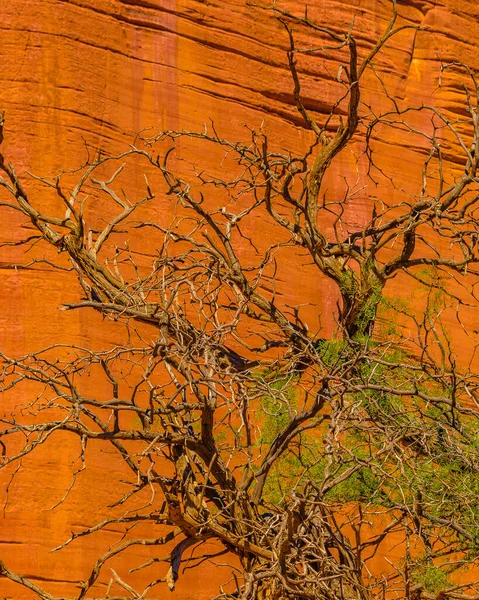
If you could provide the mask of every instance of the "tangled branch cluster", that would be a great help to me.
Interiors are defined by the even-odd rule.
[[[79,583],[78,600],[90,597],[107,561],[136,546],[152,546],[155,558],[131,571],[166,562],[169,567],[140,593],[113,571],[111,582],[135,598],[144,598],[162,581],[172,590],[183,566],[234,554],[240,566],[217,598],[272,599],[474,598],[474,586],[451,584],[450,572],[476,561],[478,546],[477,476],[479,465],[477,426],[479,379],[469,366],[459,364],[441,315],[475,301],[477,248],[478,88],[474,73],[458,63],[442,69],[465,73],[464,98],[468,118],[453,123],[433,106],[402,107],[392,98],[393,110],[380,114],[362,101],[362,85],[376,58],[391,37],[412,26],[397,25],[396,5],[385,33],[372,48],[358,50],[353,28],[342,34],[273,6],[273,12],[286,31],[294,101],[311,135],[311,146],[300,157],[272,149],[266,133],[252,129],[245,144],[224,140],[212,125],[201,133],[179,131],[145,132],[122,155],[91,157],[80,171],[36,179],[56,196],[56,209],[49,213],[28,191],[12,165],[1,155],[3,210],[17,210],[33,224],[34,234],[22,243],[35,249],[41,243],[54,249],[31,262],[65,270],[76,277],[84,297],[62,310],[94,309],[128,332],[128,340],[103,351],[57,344],[21,357],[2,356],[0,380],[5,397],[29,389],[28,409],[4,414],[1,420],[2,468],[17,463],[61,434],[75,437],[80,445],[80,462],[62,503],[88,465],[86,446],[115,451],[132,477],[109,518],[73,535],[56,550],[116,523],[130,534],[96,560],[87,579]],[[368,162],[368,182],[389,180],[375,153],[376,131],[386,127],[413,135],[428,149],[417,194],[395,193],[371,203],[369,222],[349,227],[345,214],[366,182],[346,183],[344,196],[328,198],[324,184],[336,156],[346,148],[362,148],[356,160]],[[328,337],[321,328],[314,331],[301,306],[289,306],[281,300],[282,256],[287,252],[302,257],[339,299]],[[303,105],[298,62],[302,55],[320,56],[327,51],[339,56],[338,98],[322,121]],[[178,140],[195,148],[211,147],[223,156],[221,169],[187,169],[176,150]],[[422,292],[423,310],[418,311],[387,297],[389,282],[400,273]],[[391,560],[388,573],[377,573],[369,566],[391,537],[402,548],[400,561]],[[49,600],[54,596],[0,562],[0,574]],[[459,170],[452,173],[442,142],[450,136],[462,151]],[[219,543],[216,553],[188,558],[187,550],[213,540]],[[270,242],[254,234],[258,218],[270,224],[277,237]],[[131,169],[145,171],[143,192],[127,183]],[[408,119],[419,112],[431,121],[427,134],[417,129]],[[296,48],[296,31],[318,40],[314,48]],[[108,392],[94,396],[86,381],[103,379]],[[133,536],[137,525],[150,523],[151,538]],[[152,253],[141,246],[146,235]]]

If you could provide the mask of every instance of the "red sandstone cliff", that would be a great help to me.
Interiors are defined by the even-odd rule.
[[[20,169],[42,175],[77,166],[84,158],[83,137],[91,147],[120,152],[139,130],[151,126],[179,129],[198,129],[211,118],[221,133],[236,140],[244,135],[244,123],[258,127],[262,121],[273,142],[284,148],[301,148],[309,138],[294,107],[285,57],[285,36],[279,26],[239,0],[10,0],[1,7],[2,24],[0,108],[6,110],[6,153]],[[95,456],[68,501],[52,511],[71,481],[71,465],[79,451],[65,440],[64,446],[49,449],[28,460],[29,468],[18,475],[6,493],[10,472],[3,477],[0,498],[6,508],[0,516],[0,554],[13,570],[34,578],[40,574],[50,582],[44,584],[53,595],[72,593],[69,583],[87,574],[94,556],[115,540],[115,531],[73,546],[59,555],[48,553],[76,529],[101,518],[114,477],[104,475],[120,467],[103,456]],[[394,39],[380,60],[388,78],[389,93],[407,102],[437,104],[453,116],[461,111],[459,91],[451,85],[435,91],[440,61],[462,60],[478,70],[479,6],[467,0],[417,0],[400,7],[401,14],[409,21],[429,27],[429,33],[406,33]],[[5,352],[18,353],[39,349],[53,340],[100,346],[115,338],[116,329],[95,314],[57,312],[59,304],[77,298],[78,291],[65,283],[67,279],[49,271],[12,268],[12,262],[28,262],[15,256],[10,249],[0,250],[0,342]],[[359,38],[368,43],[382,31],[389,16],[388,2],[368,0],[353,2],[315,0],[310,13],[344,29],[354,17]],[[401,138],[384,140],[384,157],[398,184],[406,187],[418,176],[421,164],[420,148],[408,147]],[[172,598],[209,598],[224,578],[206,565],[183,575]],[[285,302],[313,302],[326,314],[334,310],[336,298],[324,295],[321,281],[306,279],[301,289],[294,285],[284,286]],[[306,105],[319,112],[331,101],[328,82],[321,78],[323,64],[315,64],[302,83]],[[4,212],[1,238],[19,238],[17,215]],[[19,587],[0,579],[0,597],[20,599],[33,597]],[[134,550],[130,558],[136,565],[151,555],[145,550]],[[335,173],[348,172],[347,156],[335,161]],[[122,575],[131,567],[124,560],[115,566]],[[374,97],[378,84],[372,78],[367,95]],[[356,208],[358,220],[367,202],[367,196]],[[288,281],[294,282],[296,266],[292,262]]]

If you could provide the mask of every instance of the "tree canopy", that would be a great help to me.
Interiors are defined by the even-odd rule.
[[[463,74],[463,113],[454,122],[433,105],[409,106],[393,96],[375,61],[394,35],[420,28],[400,19],[393,1],[390,21],[382,36],[367,47],[358,47],[354,24],[340,32],[299,13],[292,14],[276,4],[261,9],[264,18],[277,19],[285,39],[293,100],[309,134],[307,150],[298,155],[275,146],[264,129],[247,128],[244,142],[231,141],[210,123],[201,131],[144,130],[121,155],[90,154],[81,168],[51,177],[33,176],[46,190],[38,198],[5,155],[0,156],[1,211],[20,211],[34,232],[18,244],[34,250],[31,265],[57,269],[77,283],[78,301],[61,305],[62,310],[98,311],[118,328],[118,338],[106,349],[55,344],[19,357],[1,353],[0,385],[5,398],[18,397],[15,410],[5,411],[0,421],[1,467],[28,469],[28,454],[66,434],[78,443],[80,459],[63,502],[91,461],[91,453],[112,452],[124,463],[116,498],[108,498],[108,518],[72,534],[57,551],[114,524],[125,529],[124,539],[93,560],[89,576],[78,584],[77,599],[98,597],[96,585],[111,560],[137,546],[152,546],[152,561],[130,567],[148,572],[148,587],[138,591],[112,569],[112,581],[127,597],[144,598],[162,594],[161,583],[172,590],[183,569],[223,555],[234,563],[218,599],[284,599],[475,598],[479,590],[461,578],[462,569],[475,565],[479,548],[478,488],[479,484],[478,383],[473,354],[464,361],[450,327],[455,318],[469,339],[474,341],[473,320],[462,316],[476,306],[478,247],[478,83],[472,70],[458,62],[440,67],[441,86],[451,72]],[[408,191],[395,185],[382,158],[379,137],[392,130],[421,147],[424,160],[418,180]],[[326,55],[335,65],[334,98],[322,113],[308,108],[301,91],[303,60],[318,61]],[[284,287],[297,286],[314,276],[337,302],[333,314],[319,313],[318,307],[284,302]],[[54,598],[47,590],[0,562],[0,574],[26,587],[42,599]],[[327,185],[338,156],[347,152],[356,167]],[[375,77],[383,91],[377,103],[363,98],[366,77]],[[373,559],[393,546],[387,571],[375,572]],[[366,199],[367,219],[349,219],[362,199]],[[294,264],[297,280],[284,280],[285,257]],[[450,157],[448,140],[453,140],[462,154]],[[415,295],[398,294],[398,279]],[[258,222],[265,223],[271,236],[258,235]],[[218,164],[204,164],[203,154],[218,157]],[[218,546],[202,555],[203,543],[213,541]],[[184,161],[185,147],[197,161]],[[155,251],[144,251],[145,238]]]

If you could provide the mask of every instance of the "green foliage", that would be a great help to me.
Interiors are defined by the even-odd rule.
[[[350,269],[346,269],[342,274],[339,282],[339,286],[341,294],[348,297],[352,298],[357,293],[358,284],[356,276],[354,272]]]
[[[436,594],[451,587],[451,583],[449,580],[446,572],[438,566],[425,561],[417,565],[413,572],[413,579],[415,584],[422,585],[425,590],[431,593],[435,593]]]
[[[346,341],[340,339],[334,338],[330,340],[325,340],[323,339],[316,343],[316,349],[321,362],[327,367],[332,367],[338,364],[347,354],[348,345]]]
[[[363,300],[355,320],[355,324],[360,335],[361,334],[365,334],[371,322],[373,322],[376,316],[378,306],[382,296],[382,286],[375,284]]]
[[[367,467],[363,467],[351,475],[346,479],[337,485],[326,495],[327,499],[334,501],[351,502],[364,502],[375,503],[379,502],[380,496],[378,493],[380,490],[380,483],[377,477],[371,468]],[[340,472],[345,470],[345,466]]]
[[[411,317],[410,301],[404,298],[392,297],[382,295],[378,304],[376,324],[375,329],[378,339],[387,340],[395,340],[399,345],[402,341],[402,332],[403,328],[400,320],[401,316]],[[402,321],[404,324],[404,317]]]
[[[380,303],[384,286],[384,282],[379,280],[374,270],[374,265],[372,260],[368,260],[361,268],[359,276],[351,269],[345,269],[340,278],[338,283],[340,291],[344,299],[347,299],[346,306],[350,305],[350,308],[355,312],[354,321],[352,325],[356,333],[353,336],[367,334],[370,325],[375,319],[379,303]]]
[[[269,446],[280,432],[286,427],[291,417],[296,411],[296,394],[291,379],[281,378],[270,383],[271,394],[263,397],[261,403],[262,422],[260,444]],[[266,501],[275,504],[280,504],[290,484],[289,475],[294,475],[300,466],[292,453],[288,450],[274,465],[269,473],[264,490],[264,497]]]
[[[282,378],[284,379],[278,379],[270,384],[271,394],[262,398],[262,412],[264,419],[262,429],[261,443],[269,445],[288,423],[291,417],[297,410],[296,399],[296,393],[293,385],[291,379]]]
[[[225,442],[227,438],[226,435],[225,431],[218,431],[216,432],[215,433],[215,442],[219,443],[224,442]]]
[[[325,464],[322,455],[323,442],[320,433],[314,430],[312,434],[308,435],[304,433],[290,443],[288,448],[270,470],[263,492],[263,498],[267,502],[279,505],[289,493],[294,485],[299,482],[308,479],[315,481],[321,481],[324,475]],[[296,381],[293,377],[274,380],[270,385],[271,393],[262,398],[261,409],[262,419],[260,443],[269,446],[280,432],[287,426],[291,418],[297,411],[297,391],[295,387]]]
[[[325,482],[337,481],[323,499],[333,504],[358,503],[390,509],[406,505],[415,507],[419,503],[426,518],[420,526],[435,539],[440,529],[441,542],[436,544],[451,543],[469,553],[479,550],[479,477],[479,437],[476,417],[457,414],[447,403],[429,403],[414,392],[449,399],[454,392],[448,380],[432,376],[398,345],[381,342],[365,337],[355,340],[321,339],[314,342],[320,368],[329,374],[340,373],[342,378],[348,364],[348,385],[358,385],[358,391],[333,396],[332,401],[341,406],[342,427],[340,434],[331,442],[328,422],[300,434],[295,438],[269,472],[263,495],[265,501],[280,505],[295,487],[311,481],[320,487]],[[301,391],[299,376],[281,377],[277,373],[269,384],[270,393],[265,394],[261,401],[261,444],[269,446],[297,412]],[[449,584],[443,568],[422,564],[415,577],[427,590],[442,589]],[[437,524],[446,521],[458,523],[465,531],[465,535]],[[411,394],[399,395],[392,390],[412,390]],[[353,465],[361,465],[357,470],[350,470]]]

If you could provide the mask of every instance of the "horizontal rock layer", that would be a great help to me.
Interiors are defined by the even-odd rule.
[[[120,152],[132,141],[136,132],[148,127],[197,130],[212,120],[222,136],[235,140],[248,138],[244,125],[265,128],[274,147],[299,152],[311,139],[294,106],[291,81],[286,60],[287,39],[283,28],[266,14],[237,0],[11,0],[2,4],[0,56],[0,107],[6,111],[5,155],[16,164],[18,172],[47,175],[78,166],[85,158],[85,142],[92,151]],[[119,537],[114,529],[54,555],[48,552],[81,528],[101,519],[122,468],[109,457],[91,453],[89,467],[66,502],[51,511],[71,482],[71,467],[80,449],[65,436],[56,447],[48,447],[29,459],[6,493],[10,472],[3,476],[0,497],[6,507],[0,525],[0,556],[10,568],[38,582],[55,595],[73,594],[71,582],[87,575],[95,557]],[[451,119],[464,113],[464,98],[456,76],[451,76],[443,87],[437,88],[440,63],[460,60],[479,70],[479,4],[465,0],[414,0],[399,8],[405,22],[423,26],[427,31],[406,31],[392,40],[377,60],[378,69],[384,73],[390,95],[405,104],[431,104],[445,110]],[[53,341],[101,347],[117,342],[117,328],[93,312],[58,313],[58,305],[78,298],[79,290],[72,287],[69,275],[35,268],[14,268],[14,262],[24,266],[29,260],[0,248],[0,338],[3,351],[17,354],[42,348]],[[385,29],[390,15],[389,2],[362,0],[356,2],[317,0],[309,15],[337,30],[348,28],[353,18],[362,54]],[[313,273],[298,280],[298,260],[289,256],[282,265],[281,301],[288,304],[311,303],[310,320],[317,323],[318,311],[326,321],[334,311],[337,299]],[[389,134],[377,143],[385,166],[399,188],[415,189],[424,157],[421,142],[409,142],[399,135]],[[320,118],[335,100],[330,58],[301,59],[304,104]],[[205,565],[182,576],[172,599],[209,599],[228,572]],[[144,575],[127,576],[128,569],[152,555],[142,548],[113,566],[133,584],[144,581]],[[20,239],[24,234],[17,214],[2,210],[1,239]],[[364,100],[385,111],[388,104],[377,78],[368,77]],[[359,222],[370,219],[369,190],[362,192],[348,217]],[[335,161],[328,185],[340,176],[355,177],[353,162],[344,154]],[[0,597],[24,600],[33,596],[13,584],[0,579]],[[256,222],[254,234],[260,238],[273,235],[269,223]],[[29,188],[37,202],[49,202],[33,181]],[[206,153],[202,158],[205,164],[218,157]],[[97,590],[100,595],[105,590],[106,574]],[[429,124],[426,118],[418,124],[427,131]],[[451,143],[451,157],[461,152]],[[195,157],[187,154],[181,157],[194,163]],[[386,565],[379,556],[378,570]],[[298,10],[296,2],[290,2],[291,10]],[[159,566],[156,577],[164,575]]]

